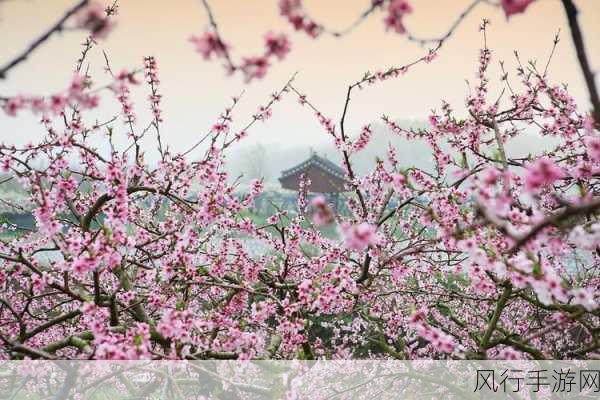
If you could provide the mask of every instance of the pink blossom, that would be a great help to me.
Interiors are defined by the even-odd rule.
[[[42,97],[35,97],[31,99],[31,109],[34,114],[43,113],[47,111],[47,105],[46,100]]]
[[[498,168],[493,167],[489,168],[484,171],[482,179],[485,185],[490,186],[491,186],[495,185],[498,181],[498,179],[502,176],[502,172],[497,169]]]
[[[399,191],[404,189],[407,184],[407,180],[406,177],[402,174],[395,174],[392,179],[392,184],[395,189]]]
[[[424,58],[424,62],[427,63],[429,63],[434,60],[437,56],[437,52],[433,51],[430,51]]]
[[[256,78],[260,79],[264,77],[270,65],[268,59],[262,55],[258,57],[252,57],[244,58],[241,68],[244,74],[246,82],[249,82]]]
[[[377,242],[377,226],[364,222],[357,225],[353,225],[346,223],[341,225],[341,229],[347,248],[358,251],[363,250],[369,246],[375,245]]]
[[[586,114],[584,117],[583,123],[583,127],[585,131],[588,135],[591,135],[594,129],[595,122],[593,116],[590,114]]]
[[[594,311],[598,306],[597,302],[594,297],[594,291],[588,288],[578,288],[570,290],[570,293],[573,297],[573,304],[581,305],[588,311]]]
[[[51,97],[49,106],[51,111],[55,114],[60,114],[68,104],[68,98],[65,96],[61,94],[56,94]]]
[[[426,319],[427,315],[427,309],[421,308],[412,314],[409,319],[409,324],[416,330],[418,335],[429,342],[430,345],[437,351],[444,353],[452,353],[456,347],[455,339],[441,330],[428,324]]]
[[[368,125],[367,125],[362,128],[360,135],[357,140],[353,143],[353,151],[360,151],[366,148],[371,138],[372,134],[372,130],[370,126]]]
[[[5,173],[9,172],[11,167],[11,158],[8,156],[2,156],[4,157],[0,158],[0,172]]]
[[[514,14],[523,13],[531,3],[532,3],[536,0],[502,0],[501,5],[504,11],[507,18]]]
[[[209,31],[207,31],[201,36],[193,36],[189,39],[195,46],[197,51],[207,60],[211,59],[213,55],[218,58],[227,55],[228,47],[221,39],[217,34]]]
[[[17,115],[17,112],[25,106],[24,99],[21,97],[16,97],[12,98],[9,98],[5,103],[3,106],[3,109],[6,114],[13,117]]]
[[[71,83],[71,84],[68,90],[69,96],[76,98],[81,97],[82,94],[86,86],[86,77],[83,75],[76,73],[73,77]]]
[[[73,261],[71,268],[78,276],[82,276],[96,269],[98,261],[98,259],[87,256],[82,256]]]
[[[298,31],[303,31],[312,38],[315,38],[319,36],[323,30],[323,27],[312,20],[308,16],[305,12],[301,0],[279,0],[279,10],[281,15],[287,18],[288,22]]]
[[[285,34],[276,34],[272,32],[268,32],[265,36],[266,56],[268,57],[272,56],[276,56],[279,60],[283,60],[290,50],[290,44],[289,40]]]
[[[217,123],[213,125],[212,130],[218,134],[226,132],[229,130],[229,126],[225,123]]]
[[[104,6],[99,2],[92,2],[78,13],[77,18],[77,25],[79,28],[88,30],[94,38],[98,38],[101,39],[106,37],[113,28],[114,24],[108,16]]]
[[[311,204],[314,210],[313,215],[313,220],[316,225],[325,225],[334,222],[334,215],[326,201],[325,196],[317,196],[311,200]]]
[[[524,353],[517,351],[510,347],[504,347],[499,351],[497,356],[493,358],[500,360],[521,360],[526,359]]]
[[[388,6],[387,10],[387,14],[384,19],[384,23],[387,29],[393,29],[396,33],[402,34],[406,32],[406,30],[402,21],[404,16],[412,12],[412,7],[407,0],[391,0]]]
[[[321,195],[314,197],[311,202],[311,205],[318,208],[327,206],[327,203],[325,197]]]
[[[133,85],[137,85],[141,82],[137,79],[136,74],[125,69],[123,69],[116,75],[116,79],[119,81],[128,81],[126,82]]]
[[[596,136],[585,136],[584,141],[588,156],[591,160],[596,162],[600,162],[600,137]]]
[[[566,175],[561,168],[553,161],[547,158],[540,158],[528,166],[525,178],[525,191],[532,193],[539,191],[542,188],[552,184]]]

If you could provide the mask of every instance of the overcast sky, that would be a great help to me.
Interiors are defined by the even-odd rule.
[[[234,57],[257,54],[262,51],[264,33],[269,30],[291,32],[292,51],[283,62],[275,64],[265,79],[245,85],[240,77],[226,77],[220,62],[205,62],[188,41],[191,34],[200,34],[207,26],[207,18],[199,0],[121,0],[117,27],[89,58],[91,72],[100,83],[108,79],[103,73],[102,48],[107,52],[115,69],[141,67],[144,55],[157,56],[164,100],[164,140],[179,150],[193,142],[209,128],[231,97],[245,90],[243,101],[236,114],[237,126],[245,124],[256,109],[295,72],[299,73],[295,83],[324,113],[337,119],[341,113],[346,86],[366,72],[402,64],[423,54],[425,49],[392,32],[386,32],[382,23],[383,15],[380,11],[342,40],[328,37],[312,40],[301,34],[293,33],[287,23],[278,16],[277,0],[212,0],[213,10],[225,39],[231,46]],[[443,98],[460,110],[467,90],[465,80],[474,78],[479,48],[482,42],[478,27],[482,18],[491,19],[487,42],[494,52],[495,62],[503,58],[510,70],[515,66],[512,50],[518,50],[523,59],[536,59],[544,63],[550,51],[554,34],[561,28],[562,39],[550,69],[551,80],[568,83],[572,93],[585,107],[589,103],[571,42],[560,0],[537,0],[524,15],[513,16],[508,22],[500,9],[482,4],[464,21],[431,64],[418,66],[404,77],[369,88],[354,96],[348,121],[349,127],[355,130],[385,114],[397,119],[425,120],[430,109],[438,107]],[[54,37],[25,63],[12,72],[7,81],[0,81],[0,95],[23,93],[45,94],[61,89],[68,83],[85,34],[80,31],[69,31]],[[0,3],[0,65],[12,57],[61,15],[76,0],[13,0]],[[300,108],[295,99],[290,98],[275,107],[272,120],[255,126],[248,143],[260,143],[269,148],[321,146],[329,140],[307,109]],[[413,0],[414,13],[406,18],[406,25],[415,34],[421,36],[437,36],[444,33],[470,1],[456,0]],[[371,0],[305,0],[306,7],[314,18],[334,29],[346,27],[365,9]],[[600,0],[578,0],[586,43],[593,67],[600,67]],[[0,141],[21,142],[38,139],[43,133],[32,118],[10,119],[0,114]],[[139,88],[137,110],[145,110],[145,88]],[[101,112],[111,113],[115,105],[109,101],[104,103]],[[499,73],[493,68],[491,78],[498,82]]]

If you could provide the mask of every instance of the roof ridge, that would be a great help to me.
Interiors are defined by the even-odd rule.
[[[309,158],[293,167],[282,171],[281,174],[281,178],[284,178],[303,169],[309,165],[314,164],[320,167],[335,176],[341,177],[344,180],[346,176],[346,172],[342,168],[326,158],[322,157],[315,153],[313,153]]]

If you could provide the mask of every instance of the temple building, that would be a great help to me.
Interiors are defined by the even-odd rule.
[[[299,191],[301,179],[303,174],[312,182],[308,188],[309,193],[319,193],[327,195],[337,209],[339,201],[339,194],[346,191],[345,186],[347,182],[345,171],[340,167],[329,160],[323,157],[318,156],[315,152],[311,152],[311,156],[306,160],[295,166],[289,169],[282,171],[279,181],[284,189]]]

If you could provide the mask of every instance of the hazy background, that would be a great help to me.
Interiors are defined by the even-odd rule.
[[[175,149],[184,150],[207,131],[233,96],[245,91],[241,105],[236,110],[234,127],[243,127],[260,105],[294,73],[299,72],[295,84],[327,115],[337,120],[342,110],[347,85],[361,77],[366,72],[403,64],[422,55],[427,50],[395,33],[384,31],[383,13],[377,12],[350,34],[339,40],[325,35],[315,41],[296,32],[278,15],[277,0],[213,0],[211,4],[223,37],[231,45],[234,58],[262,53],[264,33],[270,30],[290,33],[292,51],[283,62],[274,64],[266,78],[245,86],[240,76],[226,77],[220,62],[205,62],[188,40],[191,34],[200,34],[207,28],[207,18],[200,0],[121,0],[116,29],[88,56],[90,71],[98,83],[107,82],[101,49],[109,55],[114,70],[141,68],[144,55],[155,55],[158,62],[164,113],[163,140]],[[518,50],[523,60],[533,59],[545,64],[556,32],[560,28],[562,40],[550,69],[552,81],[568,83],[571,94],[586,108],[588,100],[560,0],[538,0],[523,14],[514,16],[507,22],[501,9],[483,4],[470,14],[444,46],[435,62],[414,68],[404,77],[371,87],[354,95],[347,122],[350,130],[356,132],[365,124],[379,120],[382,114],[410,123],[424,121],[431,109],[439,106],[441,98],[448,101],[460,112],[467,89],[465,81],[474,79],[481,40],[478,28],[482,18],[489,18],[488,44],[494,50],[494,67],[491,72],[493,87],[498,87],[499,75],[496,61],[503,59],[514,78],[514,50]],[[322,154],[332,151],[330,141],[308,109],[300,107],[295,97],[291,96],[275,106],[272,119],[254,126],[246,141],[231,152],[233,174],[262,175],[275,181],[279,172],[307,158],[311,147]],[[68,31],[54,37],[25,63],[11,71],[8,80],[0,81],[0,97],[23,93],[47,94],[64,88],[69,82],[85,36],[82,31]],[[0,3],[0,65],[12,58],[77,1],[73,0],[7,0]],[[434,37],[443,34],[470,2],[461,0],[412,0],[414,12],[405,19],[408,29],[417,36]],[[345,28],[370,4],[370,0],[304,0],[311,17],[333,29]],[[592,67],[600,67],[600,0],[579,0],[580,18]],[[0,113],[0,142],[22,143],[39,139],[43,132],[33,117],[9,118]],[[407,164],[427,163],[429,156],[423,145],[395,142],[400,156]],[[378,154],[382,154],[391,138],[377,127],[374,142],[358,161],[364,167]],[[134,97],[142,126],[147,122],[147,88],[141,86]],[[537,138],[525,139],[516,148],[524,152],[545,145]],[[108,116],[119,108],[107,95],[98,114]],[[155,159],[154,142],[149,142],[148,156]]]

